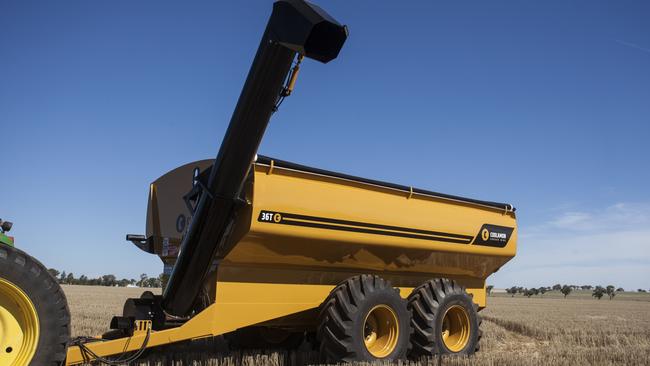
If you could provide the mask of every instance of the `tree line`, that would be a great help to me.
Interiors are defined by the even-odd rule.
[[[574,285],[566,285],[556,284],[552,286],[535,288],[526,288],[518,286],[513,286],[505,290],[507,294],[509,294],[513,297],[518,294],[525,296],[529,298],[538,295],[543,296],[545,293],[553,291],[562,293],[566,299],[574,290],[592,291],[592,297],[593,297],[599,300],[605,296],[606,296],[611,300],[617,295],[615,294],[626,291],[621,287],[617,287],[613,285],[609,285],[605,287],[598,285],[599,286],[585,285],[580,286]],[[490,285],[486,287],[487,294],[490,295],[494,286]],[[638,289],[637,292],[648,292],[644,289]]]
[[[57,280],[59,284],[78,285],[100,286],[115,287],[123,287],[132,286],[152,288],[159,288],[166,284],[169,276],[164,274],[161,274],[156,277],[150,277],[144,273],[139,276],[139,280],[122,278],[123,279],[118,279],[115,275],[111,274],[103,275],[96,278],[89,278],[88,276],[84,275],[77,277],[72,273],[60,272],[53,268],[51,268],[47,271]]]

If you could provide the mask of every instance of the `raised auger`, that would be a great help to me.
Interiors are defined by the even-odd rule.
[[[222,258],[227,252],[224,243],[234,222],[242,188],[268,123],[280,99],[293,61],[297,54],[326,63],[336,58],[347,37],[347,29],[315,5],[299,0],[281,0],[274,3],[273,10],[214,164],[194,211],[189,229],[182,242],[180,253],[163,297],[162,305],[166,312],[180,316],[187,315],[199,293],[204,279],[214,262]]]

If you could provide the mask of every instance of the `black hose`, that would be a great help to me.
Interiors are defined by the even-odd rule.
[[[142,356],[146,349],[150,338],[151,330],[147,330],[147,333],[139,350],[127,357],[128,352],[123,353],[116,358],[113,359],[100,356],[95,353],[84,344],[88,343],[101,341],[105,340],[89,337],[77,337],[69,342],[69,346],[78,346],[84,360],[91,362],[99,362],[103,364],[114,366],[129,364],[135,361]]]

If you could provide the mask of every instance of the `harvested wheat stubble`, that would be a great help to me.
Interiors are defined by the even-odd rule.
[[[541,297],[526,298],[519,296],[491,296],[488,301],[488,308],[482,311],[484,335],[480,352],[470,358],[432,358],[414,361],[390,363],[379,362],[371,365],[400,365],[406,366],[441,365],[459,366],[464,365],[488,366],[505,365],[650,365],[650,294],[621,294],[612,300],[594,300],[589,293],[577,291],[565,299],[560,295],[550,292]],[[216,339],[152,349],[142,361],[130,364],[141,366],[188,366],[235,366],[250,365],[273,366],[318,364],[318,355],[305,344],[296,352],[279,352],[271,350],[231,352],[221,337]],[[139,296],[143,289],[133,289],[79,286],[63,286],[72,310],[73,336],[100,334],[105,331],[111,316],[120,313],[125,299]],[[356,365],[370,365],[365,362]]]

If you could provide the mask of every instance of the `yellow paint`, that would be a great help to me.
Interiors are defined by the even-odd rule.
[[[40,329],[38,315],[32,302],[28,296],[18,287],[7,280],[0,278],[0,365],[13,366],[24,366],[29,364],[33,357],[37,349]]]
[[[255,241],[260,236],[275,236],[323,241],[340,245],[349,243],[373,246],[389,246],[411,249],[433,250],[442,252],[479,254],[510,258],[515,255],[516,242],[516,223],[514,213],[494,208],[426,196],[414,193],[410,200],[403,200],[411,193],[330,177],[320,176],[312,173],[292,171],[276,166],[273,175],[266,175],[267,166],[256,165],[252,201],[253,205],[250,235]],[[475,237],[483,224],[487,223],[515,228],[515,232],[505,248],[465,245],[397,237],[283,225],[270,225],[256,220],[261,210],[295,213],[305,215],[404,227],[417,229],[447,232]],[[308,247],[318,252],[320,248]]]
[[[219,335],[247,326],[259,323],[286,315],[317,307],[328,294],[333,287],[329,286],[268,284],[225,282],[217,282],[218,289],[216,301],[180,327],[166,330],[152,332],[147,346],[152,347],[180,341]],[[111,341],[87,343],[87,347],[100,356],[109,356],[140,349],[147,332],[139,332],[130,337]],[[67,365],[73,365],[85,362],[78,347],[69,347],[67,358]]]

